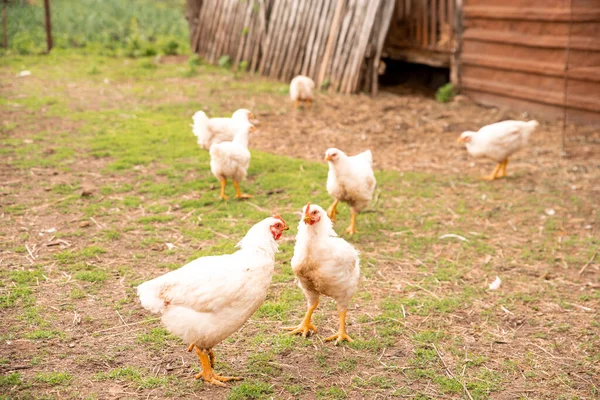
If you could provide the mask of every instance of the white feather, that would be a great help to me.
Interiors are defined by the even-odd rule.
[[[329,169],[326,187],[329,194],[334,198],[341,201],[346,202],[358,212],[367,207],[371,200],[376,186],[376,182],[372,168],[373,160],[370,149],[354,156],[348,156],[339,149],[331,148],[326,151],[326,155],[333,153],[337,155],[337,158],[329,162]]]
[[[142,306],[152,312],[162,314],[162,321],[170,332],[188,343],[195,343],[199,348],[210,349],[236,331],[258,308],[264,302],[274,269],[274,259],[278,246],[270,230],[270,226],[281,221],[275,218],[267,218],[253,226],[239,243],[240,250],[232,254],[199,258],[176,270],[139,285],[137,290]]]
[[[192,131],[197,138],[198,144],[205,149],[210,149],[211,145],[227,141],[232,141],[239,128],[250,121],[251,112],[246,109],[239,109],[233,113],[232,118],[208,118],[203,111],[198,111],[194,114],[193,119]]]
[[[314,96],[313,92],[315,87],[314,81],[310,78],[306,76],[299,75],[292,79],[290,86],[289,93],[290,91],[290,97],[292,101],[313,100]]]
[[[494,281],[489,284],[489,289],[492,290],[496,290],[500,288],[502,282],[500,278],[498,277],[496,277]]]

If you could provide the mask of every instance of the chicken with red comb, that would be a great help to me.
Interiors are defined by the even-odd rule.
[[[339,314],[339,328],[337,334],[324,339],[328,341],[335,341],[336,346],[341,341],[352,341],[346,331],[346,316],[350,300],[357,287],[360,275],[360,270],[358,252],[355,248],[343,239],[338,237],[332,226],[332,222],[325,211],[320,206],[308,203],[303,209],[302,216],[298,226],[298,232],[291,265],[299,285],[307,299],[308,307],[306,315],[298,326],[287,328],[293,334],[301,334],[305,337],[311,333],[317,331],[316,327],[311,323],[311,317],[317,306],[321,295],[331,297],[336,301]]]

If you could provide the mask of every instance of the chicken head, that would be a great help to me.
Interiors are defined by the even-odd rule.
[[[273,222],[270,226],[269,228],[274,240],[279,240],[282,235],[283,231],[289,230],[289,228],[286,224],[282,217],[278,215],[274,215],[273,217],[274,221]]]

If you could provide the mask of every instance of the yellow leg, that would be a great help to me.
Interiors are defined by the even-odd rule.
[[[502,163],[498,163],[493,172],[491,175],[482,177],[483,180],[492,181],[498,178],[498,174],[500,170]]]
[[[311,318],[314,311],[318,305],[318,300],[313,306],[309,307],[305,316],[302,322],[296,327],[288,327],[283,329],[291,331],[290,335],[298,334],[302,334],[303,337],[307,337],[312,329],[316,334],[317,330],[316,327],[311,324]]]
[[[226,179],[224,179],[220,181],[221,185],[220,197],[224,200],[227,200],[229,197],[225,194],[225,190],[226,184],[227,183]]]
[[[346,330],[346,316],[347,310],[339,312],[339,329],[337,334],[332,336],[325,339],[325,341],[331,341],[335,340],[335,346],[340,342],[345,340],[349,342],[353,342],[353,339],[348,336]]]
[[[336,216],[337,212],[336,208],[339,202],[340,201],[336,199],[333,203],[327,210],[327,214],[333,223],[334,222],[336,221]]]
[[[238,182],[234,180],[233,183],[236,191],[236,195],[235,197],[239,199],[244,199],[251,198],[252,196],[248,194],[242,194],[239,186]]]
[[[296,110],[299,106],[299,100],[294,100],[294,107]]]
[[[351,221],[350,226],[345,231],[351,235],[357,233],[356,226],[355,228],[356,223],[356,219],[357,213],[353,208],[351,211]]]
[[[310,99],[306,99],[307,106],[309,109],[312,105],[312,100]]]
[[[208,352],[210,359],[210,363],[212,368],[214,368],[214,353],[212,349],[211,348]],[[195,348],[195,344],[193,343],[191,344],[190,344],[187,350],[187,352],[191,352]]]
[[[200,350],[196,345],[195,349],[198,356],[200,360],[202,367],[202,372],[195,375],[195,378],[198,379],[202,378],[205,382],[219,386],[225,386],[223,382],[226,382],[234,380],[241,380],[241,378],[237,377],[220,376],[215,374],[213,370],[214,358],[214,353],[211,357],[212,350],[206,351]]]
[[[499,169],[499,173],[497,176],[498,178],[505,177],[506,175],[506,168],[508,163],[508,159],[505,159],[501,164],[500,171]]]

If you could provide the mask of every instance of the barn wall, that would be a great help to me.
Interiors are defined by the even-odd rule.
[[[569,120],[600,123],[600,1],[591,0],[509,0],[465,0],[463,8],[463,27],[460,60],[460,83],[462,92],[480,102],[544,114],[551,117],[563,117],[563,107],[566,102]],[[567,79],[565,84],[565,67],[568,63]]]

